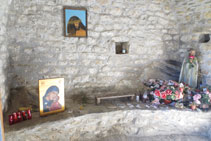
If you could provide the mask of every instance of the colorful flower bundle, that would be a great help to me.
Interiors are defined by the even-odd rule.
[[[185,87],[181,82],[180,84],[174,81],[170,80],[169,81],[163,80],[158,80],[150,79],[149,82],[145,83],[146,86],[150,87],[152,92],[150,94],[154,96],[155,99],[159,99],[170,100],[178,100],[183,98],[184,96],[184,91]]]
[[[204,88],[203,91],[199,92],[193,96],[193,103],[191,103],[197,105],[195,106],[200,106],[202,108],[208,108],[211,103],[211,94],[207,88]]]
[[[183,83],[179,83],[175,81],[169,80],[150,79],[150,80],[144,83],[149,89],[151,92],[148,93],[148,97],[151,98],[150,102],[157,104],[161,103],[160,102],[160,101],[164,101],[165,104],[168,104],[172,102],[172,101],[176,102],[179,101],[179,103],[184,103],[184,105],[189,106],[199,106],[202,108],[206,107],[205,108],[209,107],[210,104],[211,106],[211,94],[207,88],[204,88],[202,91],[195,89],[190,88],[188,85],[184,85]],[[165,102],[168,101],[170,102]]]

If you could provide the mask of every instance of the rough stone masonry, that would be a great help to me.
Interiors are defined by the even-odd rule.
[[[7,17],[8,6],[8,2],[3,0],[0,0],[1,5],[0,6],[0,18],[1,16],[0,25],[0,96],[2,103],[2,108],[6,110],[7,108],[7,99],[9,94],[8,89],[7,75],[8,57],[7,39],[6,31]]]
[[[65,86],[66,96],[70,96],[74,94],[86,93],[92,96],[100,94],[111,93],[128,93],[136,92],[141,89],[140,85],[142,81],[149,78],[178,79],[180,64],[187,50],[192,46],[198,49],[198,46],[193,46],[197,42],[197,38],[202,31],[210,33],[210,12],[211,2],[208,0],[186,0],[182,1],[176,0],[11,0],[8,2],[2,2],[1,9],[4,20],[2,26],[5,30],[0,37],[1,45],[1,53],[6,55],[8,50],[9,58],[5,57],[1,60],[3,65],[1,70],[5,70],[3,66],[9,66],[9,70],[5,73],[0,73],[0,77],[4,78],[2,84],[6,83],[8,78],[9,88],[15,88],[23,86],[28,88],[31,93],[37,95],[38,83],[38,79],[61,77],[65,77]],[[87,7],[88,19],[88,38],[69,38],[63,36],[63,6],[83,7]],[[128,42],[129,46],[129,53],[120,55],[115,53],[115,46],[116,42]],[[2,85],[2,97],[8,97],[5,85]],[[210,70],[210,67],[205,67]],[[205,59],[209,58],[205,56]]]

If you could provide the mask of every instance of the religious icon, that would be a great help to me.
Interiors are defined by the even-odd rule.
[[[78,8],[64,7],[64,32],[66,37],[87,37],[87,10],[84,8]]]
[[[196,53],[194,49],[190,49],[189,53],[185,58],[183,62],[180,74],[179,82],[182,82],[189,85],[190,87],[195,88],[197,87],[198,71],[198,61],[195,55]]]
[[[41,117],[43,115],[51,114],[52,113],[64,111],[64,79],[62,78],[58,78],[54,79],[49,79],[39,80],[39,97],[40,113]]]

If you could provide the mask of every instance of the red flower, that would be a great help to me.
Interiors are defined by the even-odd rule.
[[[159,90],[155,90],[155,92],[154,92],[156,96],[160,97],[161,95]]]
[[[183,94],[184,88],[179,88],[180,92],[182,92]]]
[[[163,90],[167,87],[164,85],[163,86],[162,85],[160,89]]]
[[[191,55],[190,54],[189,59],[194,59],[196,57]]]
[[[166,99],[167,94],[165,93],[167,92],[162,92],[161,94],[161,98],[164,99]]]
[[[181,92],[177,91],[176,90],[175,95],[176,99],[180,99],[183,98],[183,94]]]
[[[172,94],[172,90],[168,89],[165,91],[167,95],[171,95]]]

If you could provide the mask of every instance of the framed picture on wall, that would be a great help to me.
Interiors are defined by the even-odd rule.
[[[0,100],[0,125],[1,123],[0,128],[0,141],[5,141],[4,130],[3,118],[2,105],[1,98]]]
[[[53,79],[47,79],[39,80],[39,100],[40,116],[44,116],[50,114],[59,112],[64,111],[65,107],[64,92],[64,78],[57,78]]]
[[[87,12],[86,8],[80,8],[68,7],[64,7],[64,36],[67,37],[87,37]]]

